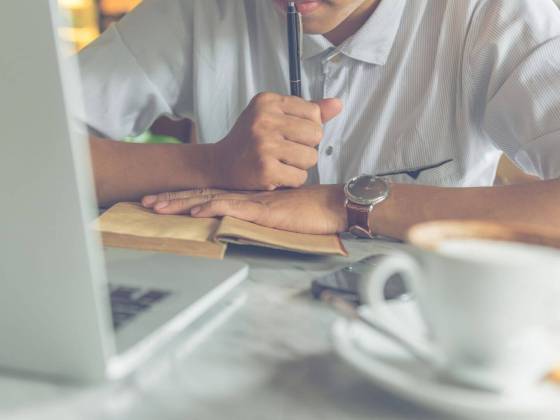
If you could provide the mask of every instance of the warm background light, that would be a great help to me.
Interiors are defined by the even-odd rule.
[[[60,29],[61,35],[64,39],[73,43],[79,50],[95,39],[99,34],[97,6],[94,0],[59,0],[60,6],[67,12],[68,20],[68,26]]]
[[[133,8],[138,4],[139,4],[141,0],[99,0],[100,7],[104,14],[110,15],[114,15],[125,14]]]
[[[113,22],[117,20],[137,5],[142,0],[59,0],[59,4],[68,14],[69,22],[67,27],[61,29],[61,34],[63,38],[73,43],[78,50],[82,48],[99,36],[100,32]]]

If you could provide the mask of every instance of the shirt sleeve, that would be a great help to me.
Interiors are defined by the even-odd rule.
[[[483,129],[501,150],[527,172],[545,179],[560,178],[560,12],[551,0],[486,0],[475,12],[468,40],[472,46],[468,48],[469,74],[474,91],[473,113],[481,113]]]
[[[113,25],[99,38],[79,53],[79,58],[86,111],[86,122],[92,132],[114,139],[121,139],[126,136],[141,134],[160,116],[185,117],[192,115],[192,56],[193,44],[191,26],[192,19],[191,2],[175,0],[145,0],[117,24]]]

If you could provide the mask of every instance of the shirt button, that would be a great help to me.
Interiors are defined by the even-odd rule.
[[[328,146],[325,151],[325,153],[327,156],[331,156],[333,154],[334,150],[335,149],[331,146]]]

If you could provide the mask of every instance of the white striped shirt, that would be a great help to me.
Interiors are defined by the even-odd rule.
[[[452,186],[491,185],[502,150],[526,171],[548,179],[560,177],[560,12],[551,0],[382,0],[374,14],[356,34],[336,48],[322,35],[305,35],[302,86],[306,98],[340,97],[346,106],[341,115],[327,124],[319,152],[318,176],[320,183],[341,183],[361,173],[385,174],[394,182]],[[215,142],[224,137],[255,94],[264,91],[289,93],[286,32],[284,19],[273,8],[271,0],[147,0],[80,54],[89,125],[93,130],[115,139],[145,131],[159,115],[196,120],[200,142]]]

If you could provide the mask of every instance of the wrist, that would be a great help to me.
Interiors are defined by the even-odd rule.
[[[410,196],[410,189],[418,188],[418,186],[395,183],[391,183],[391,194],[389,198],[374,208],[369,216],[370,222],[375,229],[377,234],[387,237],[403,240],[405,239],[408,228],[413,225],[408,222],[409,215],[413,214],[421,208],[416,202],[413,208],[410,201],[406,198]]]
[[[205,159],[204,160],[205,164],[202,170],[206,177],[207,183],[207,187],[214,188],[222,188],[227,187],[224,176],[224,171],[225,171],[223,155],[221,141],[216,143],[206,144],[204,146]]]
[[[325,187],[329,189],[329,197],[327,207],[333,214],[333,219],[336,220],[337,228],[336,226],[337,233],[342,233],[348,231],[348,220],[346,206],[346,199],[344,191],[344,185],[330,185],[330,186]]]
[[[217,143],[215,144],[202,144],[186,145],[183,148],[183,161],[186,166],[184,173],[192,172],[192,169],[195,168],[197,174],[195,188],[218,188],[223,186],[222,169],[220,163],[220,151]]]
[[[384,203],[389,198],[391,190],[390,184],[382,178],[370,175],[360,175],[349,180],[345,185],[344,190],[346,199],[345,206],[347,217],[348,230],[356,237],[372,239],[379,233],[372,216],[376,208]]]

